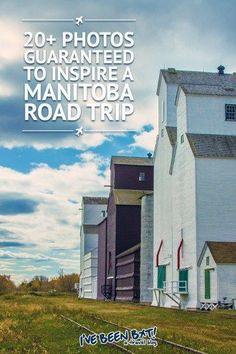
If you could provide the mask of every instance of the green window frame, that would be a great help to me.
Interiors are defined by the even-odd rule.
[[[164,285],[164,281],[166,281],[166,266],[164,265],[159,265],[158,268],[158,274],[157,285],[158,289],[163,289]]]
[[[179,272],[179,290],[180,294],[182,292],[188,292],[188,269],[180,269]],[[186,283],[183,283],[184,280]],[[186,284],[186,286],[184,285]]]

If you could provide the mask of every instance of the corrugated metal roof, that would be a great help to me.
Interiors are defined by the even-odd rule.
[[[214,259],[214,260],[217,264],[222,263],[236,263],[236,242],[223,242],[207,241],[206,243]]]
[[[205,85],[201,84],[203,85],[180,85],[180,86],[183,90],[185,94],[190,94],[207,95],[226,96],[236,96],[236,85],[234,86],[210,85]]]
[[[111,161],[111,163],[115,164],[132,165],[136,165],[141,166],[146,165],[148,166],[153,165],[153,161],[152,157],[151,159],[147,157],[135,157],[117,156],[112,156]]]
[[[82,199],[84,204],[102,204],[106,205],[108,202],[108,198],[102,197],[95,197],[83,196]]]
[[[159,94],[160,84],[162,76],[167,84],[186,85],[207,85],[226,86],[231,87],[236,85],[236,74],[230,74],[218,75],[218,71],[214,72],[209,72],[187,71],[171,69],[166,69],[161,71],[158,83],[157,94]]]
[[[186,133],[187,137],[191,147],[193,153],[195,157],[210,158],[236,158],[236,136],[205,134],[196,134]]]
[[[117,205],[141,205],[141,197],[153,191],[144,191],[136,190],[118,189],[114,189],[113,191],[115,203]]]

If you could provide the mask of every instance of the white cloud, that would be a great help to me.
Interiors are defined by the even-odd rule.
[[[18,237],[21,242],[29,246],[29,248],[24,247],[24,253],[19,247],[17,251],[0,250],[0,258],[4,258],[17,260],[24,259],[40,261],[44,262],[43,265],[47,264],[47,261],[57,264],[56,267],[65,267],[65,271],[67,270],[79,271],[79,235],[80,213],[79,208],[82,195],[105,195],[107,192],[103,186],[109,181],[109,169],[104,162],[100,156],[90,152],[86,152],[80,156],[81,161],[72,165],[62,165],[57,169],[53,169],[44,164],[36,166],[30,173],[21,173],[9,168],[0,167],[0,192],[3,193],[11,191],[11,193],[20,194],[29,199],[39,202],[37,209],[34,213],[11,215],[1,215],[0,219],[4,224],[4,228]],[[65,251],[65,256],[61,258],[60,253]],[[68,261],[64,257],[69,257]]]
[[[146,149],[148,151],[153,152],[155,147],[156,137],[157,139],[157,133],[154,129],[150,131],[145,131],[138,135],[135,135],[134,138],[134,143],[133,143],[129,146],[133,147],[137,147]]]
[[[16,252],[6,251],[0,250],[0,258],[20,259],[40,260],[47,260],[48,258],[47,256],[38,254],[32,254],[25,252]]]
[[[33,147],[37,150],[41,150],[53,148],[55,149],[66,148],[72,148],[80,150],[84,150],[95,147],[99,146],[107,140],[107,138],[103,133],[86,134],[77,138],[74,133],[69,136],[65,137],[61,137],[61,139],[56,139],[56,134],[51,141],[42,139],[42,135],[40,136],[40,140],[36,140],[37,136],[30,134],[29,133],[27,137],[25,132],[25,134],[18,131],[15,137],[3,136],[1,141],[1,145],[8,149],[12,149],[16,147]],[[46,125],[40,128],[47,129],[49,128]],[[63,129],[67,129],[66,124]]]
[[[7,97],[14,96],[16,94],[16,90],[14,86],[11,84],[5,81],[1,81],[0,84],[0,97]]]
[[[52,268],[50,267],[52,266],[46,265],[40,266],[36,265],[38,266],[31,265],[27,266],[22,265],[21,268],[24,272],[32,272],[36,271],[37,273],[46,271]]]
[[[9,18],[0,18],[0,29],[1,27],[0,36],[0,68],[7,65],[11,62],[15,62],[22,58],[23,42],[23,32],[24,34],[23,26]]]
[[[0,274],[5,274],[9,272],[11,272],[12,268],[14,265],[14,261],[10,260],[3,260],[5,261],[0,260]]]
[[[97,164],[95,165],[102,166],[106,166],[108,167],[110,163],[110,159],[109,158],[105,158],[102,156],[98,155],[95,153],[90,151],[86,151],[77,156],[82,159],[86,162],[90,162],[92,161]]]

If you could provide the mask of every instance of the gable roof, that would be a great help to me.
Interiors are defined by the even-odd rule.
[[[148,166],[152,166],[153,164],[153,160],[152,158],[144,157],[136,157],[118,156],[112,156],[111,159],[111,163],[115,164],[128,165],[132,165],[143,166],[147,165]]]
[[[207,241],[206,243],[214,259],[214,260],[217,264],[226,263],[236,263],[236,242],[221,242]]]
[[[162,69],[160,72],[157,91],[157,95],[159,95],[161,80],[162,76],[167,84],[184,85],[207,85],[231,87],[236,87],[236,74],[229,74],[219,75],[218,72],[188,71],[179,70],[171,69]]]
[[[200,266],[207,248],[208,247],[216,264],[236,264],[236,242],[220,241],[206,241],[204,245],[198,261],[198,266]]]
[[[86,204],[92,204],[96,205],[100,204],[105,205],[108,203],[108,198],[102,197],[95,197],[83,196],[82,199],[83,203]]]
[[[208,158],[236,158],[236,136],[221,135],[205,134],[198,134],[186,133],[190,146],[195,157]]]

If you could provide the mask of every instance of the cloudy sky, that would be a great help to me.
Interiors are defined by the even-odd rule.
[[[148,152],[153,150],[158,129],[157,122],[157,100],[155,95],[159,70],[163,68],[174,67],[178,69],[215,71],[219,64],[225,64],[227,73],[236,71],[236,43],[235,39],[236,27],[235,17],[236,5],[234,0],[219,1],[215,0],[142,0],[98,1],[92,0],[44,1],[36,2],[32,1],[2,0],[0,4],[0,201],[0,273],[10,274],[18,282],[36,275],[55,276],[61,267],[65,273],[79,272],[79,245],[80,203],[82,194],[106,196],[107,191],[103,184],[109,184],[109,160],[111,155],[122,154],[136,156],[145,156]],[[91,134],[78,138],[72,134],[24,134],[20,131],[25,128],[23,112],[23,86],[25,79],[23,69],[23,35],[25,31],[52,33],[58,37],[62,31],[76,31],[74,23],[27,23],[20,21],[24,18],[74,18],[81,16],[88,18],[133,18],[138,20],[134,23],[83,23],[83,31],[135,31],[135,62],[132,67],[135,81],[132,86],[135,98],[135,115],[122,125],[122,129],[134,129],[138,132],[118,135]],[[62,123],[55,123],[52,128],[62,128]],[[70,129],[70,123],[63,122],[63,128]],[[101,123],[96,124],[92,127],[101,128]],[[102,128],[108,128],[105,122]]]

